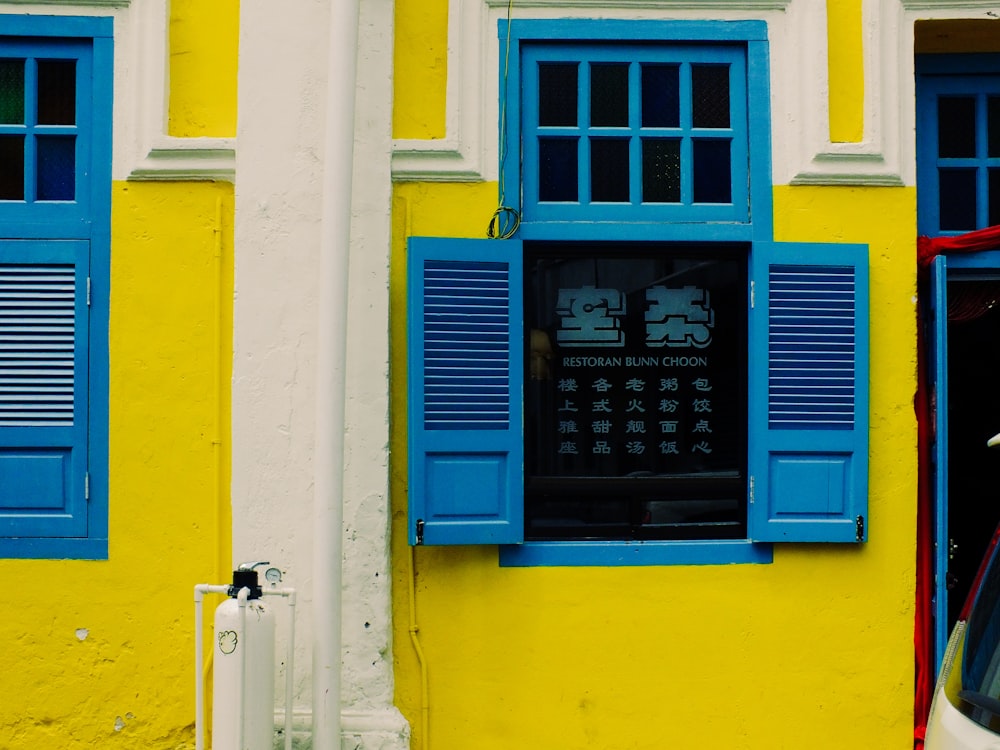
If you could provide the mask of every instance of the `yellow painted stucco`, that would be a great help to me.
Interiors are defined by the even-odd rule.
[[[193,584],[223,580],[230,565],[229,457],[233,273],[233,185],[225,183],[116,183],[112,187],[109,399],[109,557],[102,561],[44,560],[0,560],[0,576],[12,588],[11,605],[0,621],[0,636],[7,645],[0,655],[0,748],[7,750],[70,750],[87,747],[177,750],[193,746]],[[235,59],[228,65],[231,95],[218,95],[218,79],[196,75],[194,67],[172,66],[173,92],[184,88],[182,126],[174,134],[231,135],[235,121]],[[235,55],[235,47],[216,44],[215,29],[187,23],[196,3],[173,2],[173,28],[186,27],[184,47],[171,57],[190,52],[205,61],[216,54]]]
[[[871,357],[869,541],[861,545],[776,545],[771,565],[500,568],[496,546],[414,548],[412,570],[406,540],[405,239],[414,235],[483,237],[498,197],[495,183],[413,183],[394,185],[391,278],[392,402],[391,469],[395,701],[412,726],[412,747],[433,750],[507,750],[511,748],[688,750],[872,748],[902,750],[913,747],[913,656],[917,467],[913,397],[916,384],[915,190],[911,188],[774,187],[774,239],[778,241],[855,242],[869,244],[871,277]],[[832,133],[837,140],[860,140],[862,115],[860,1],[830,4],[830,41],[845,48],[831,86]],[[396,93],[396,124],[441,121],[440,99],[419,100],[408,87]],[[424,63],[422,56],[409,57],[397,45],[396,70],[413,77]],[[398,2],[397,18],[421,8],[427,3]]]
[[[864,135],[864,92],[863,45],[865,41],[861,0],[827,0],[828,71],[829,81],[829,134],[832,142],[861,142]],[[873,43],[869,33],[868,43]]]
[[[171,82],[171,93],[168,116],[168,131],[170,135],[180,137],[231,137],[236,135],[237,73],[239,28],[239,0],[171,0],[169,77]]]

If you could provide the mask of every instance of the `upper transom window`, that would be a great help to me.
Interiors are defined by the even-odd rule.
[[[522,76],[523,220],[528,221],[712,221],[747,222],[749,215],[748,186],[745,48],[739,46],[684,44],[556,44],[532,43],[522,47]]]

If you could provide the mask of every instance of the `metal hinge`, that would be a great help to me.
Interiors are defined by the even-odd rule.
[[[863,515],[858,515],[856,519],[856,539],[859,543],[864,539],[865,527],[865,521]]]
[[[89,502],[90,498],[89,471],[84,475],[84,490],[85,500]]]
[[[424,520],[419,518],[416,522],[416,545],[423,545],[424,529]]]
[[[91,288],[92,286],[91,281],[91,277],[88,277],[86,284],[86,301],[88,308],[91,304]]]
[[[749,481],[749,501],[752,505],[754,503],[755,485],[755,478],[752,476],[750,476]]]
[[[755,281],[751,279],[750,284],[750,308],[753,309],[755,305]]]

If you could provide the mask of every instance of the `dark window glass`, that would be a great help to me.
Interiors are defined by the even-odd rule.
[[[679,65],[648,64],[641,67],[641,102],[642,108],[641,121],[642,127],[678,127],[680,122],[679,113]]]
[[[540,138],[538,143],[539,151],[539,201],[578,201],[578,141],[574,138]]]
[[[1000,224],[1000,169],[994,168],[990,168],[988,174],[988,226],[994,226]]]
[[[574,63],[540,63],[539,68],[539,126],[576,126],[578,119],[578,65]]]
[[[0,135],[0,200],[24,200],[24,137],[19,135]]]
[[[994,157],[1000,156],[1000,97],[990,97],[987,99],[988,121],[988,157]]]
[[[702,246],[687,250],[661,246],[575,243],[568,245],[526,245],[525,339],[531,342],[527,359],[525,449],[527,539],[633,539],[744,538],[746,534],[746,253]]]
[[[38,63],[38,123],[52,125],[70,125],[75,123],[76,91],[76,63],[72,60],[40,61]]]
[[[592,139],[591,144],[591,200],[595,202],[629,202],[629,139]]]
[[[976,229],[976,205],[977,191],[976,187],[977,171],[973,169],[939,169],[940,229],[944,231],[966,231]]]
[[[595,63],[590,66],[591,76],[591,126],[600,127],[627,127],[629,100],[628,77],[629,66],[625,64],[613,64]]]
[[[718,65],[692,65],[692,125],[697,128],[728,128],[730,124],[730,102],[729,67]]]
[[[938,155],[943,158],[953,158],[974,157],[976,153],[976,103],[974,97],[940,97],[938,101]]]
[[[642,202],[647,203],[679,203],[681,195],[680,154],[680,139],[656,139],[648,138],[642,140]]]
[[[730,203],[732,200],[730,142],[724,139],[698,139],[693,141],[693,199],[695,203]]]
[[[75,196],[75,138],[71,136],[46,136],[37,138],[37,200],[42,201],[64,201],[73,200]]]
[[[24,60],[0,60],[0,124],[24,124]]]

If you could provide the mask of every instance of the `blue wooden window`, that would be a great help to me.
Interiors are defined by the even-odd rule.
[[[963,55],[960,69],[955,56],[918,56],[917,63],[917,134],[918,228],[920,234],[931,236],[957,234],[1000,223],[1000,55]]]
[[[576,221],[710,221],[747,222],[749,213],[746,49],[740,46],[570,44],[559,45],[536,42],[522,44],[522,107],[523,222]]]
[[[769,82],[765,25],[752,22],[517,21],[500,23],[501,44],[511,44],[501,75],[501,187],[520,194],[518,238],[504,241],[411,238],[408,251],[409,471],[410,542],[428,544],[500,543],[504,565],[708,564],[771,561],[770,541],[855,542],[867,539],[868,333],[868,247],[774,243],[771,213]],[[566,514],[543,515],[525,505],[537,501],[540,455],[551,457],[553,441],[532,435],[544,410],[529,392],[552,353],[551,332],[531,318],[539,307],[537,263],[547,258],[601,267],[566,276],[540,297],[578,289],[604,295],[583,312],[602,309],[601,345],[622,346],[622,337],[649,335],[649,325],[685,335],[672,313],[624,323],[624,308],[649,303],[646,293],[613,305],[609,289],[635,294],[636,259],[652,260],[647,288],[680,284],[687,270],[720,263],[718,272],[735,280],[727,290],[728,345],[741,347],[722,359],[725,367],[744,377],[745,389],[729,405],[726,420],[746,420],[726,431],[730,453],[709,471],[671,478],[696,503],[724,506],[723,530],[688,512],[685,530],[649,530],[645,514],[630,514],[650,498],[628,497],[631,528],[625,536],[617,529],[553,530]],[[584,496],[600,479],[585,465],[576,485]],[[654,292],[654,302],[670,310],[678,297]],[[657,513],[674,500],[657,488]],[[711,482],[714,497],[697,496]]]
[[[521,242],[410,237],[408,253],[409,469],[410,542],[420,544],[520,543],[524,540],[525,493],[524,434],[539,419],[537,410],[522,416],[522,393],[530,386],[533,331],[522,331],[523,249]],[[743,477],[748,519],[747,539],[757,542],[794,541],[856,542],[867,539],[868,405],[868,246],[761,242],[752,247],[749,268],[752,303],[745,320],[750,340],[748,403],[749,478]],[[709,529],[700,538],[718,540]]]
[[[0,21],[0,179],[0,556],[104,558],[107,554],[107,367],[111,128],[112,23],[110,18],[11,16]]]
[[[494,242],[433,238],[411,238],[408,247],[408,339],[409,359],[408,388],[410,544],[515,543],[523,538],[522,356],[521,305],[522,261],[519,241]]]

